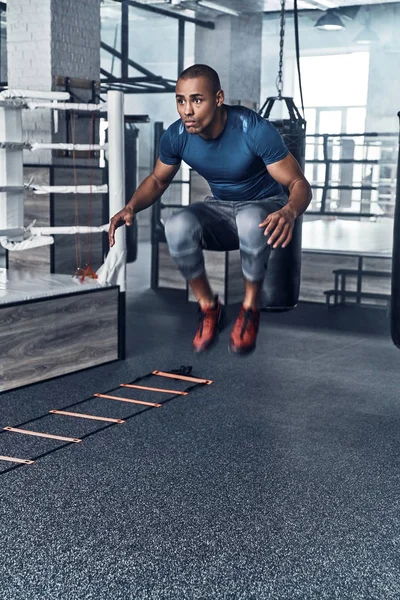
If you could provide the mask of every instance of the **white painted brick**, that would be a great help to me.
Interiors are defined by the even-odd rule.
[[[7,8],[7,21],[8,23],[11,18],[15,20],[20,17],[20,13],[24,12],[24,8],[22,4],[18,4],[14,2],[9,2]]]
[[[8,37],[8,43],[13,44],[15,44],[21,42],[28,42],[32,41],[32,33],[30,32],[20,30],[20,31],[12,31]]]
[[[49,37],[51,33],[51,31],[50,24],[45,23],[47,24],[29,23],[26,30],[34,34],[38,37]]]
[[[7,17],[8,37],[8,78],[10,86],[41,90],[51,90],[55,75],[92,79],[98,79],[100,68],[100,0],[9,0]],[[47,111],[24,115],[24,127],[31,141],[51,141],[54,136],[51,125],[51,114]],[[37,154],[31,154],[28,158],[29,162],[51,161],[51,152]],[[81,132],[78,126],[77,136],[86,134],[86,130]],[[82,92],[83,99],[86,92]]]

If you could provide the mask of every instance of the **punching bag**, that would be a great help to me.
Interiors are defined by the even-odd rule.
[[[396,201],[394,218],[393,241],[392,268],[391,297],[391,304],[390,308],[391,318],[391,334],[393,343],[400,349],[400,152],[399,150],[397,172],[396,197]],[[400,118],[400,111],[397,116]]]
[[[137,187],[137,172],[138,138],[139,130],[131,123],[125,123],[125,186],[126,194],[125,203],[128,203]],[[126,227],[126,247],[127,253],[126,262],[131,263],[135,262],[137,258],[138,236],[138,227],[136,218],[130,227]]]
[[[270,255],[267,271],[263,286],[261,301],[261,309],[267,311],[287,311],[297,306],[300,288],[301,262],[301,249],[302,215],[295,222],[292,239],[287,247],[272,249]],[[289,151],[297,161],[303,171],[305,163],[305,144],[306,122],[301,116],[294,103],[293,98],[287,97],[271,97],[266,100],[260,112],[261,116],[268,118],[276,100],[285,102],[289,115],[289,119],[284,119],[271,121],[282,136]]]

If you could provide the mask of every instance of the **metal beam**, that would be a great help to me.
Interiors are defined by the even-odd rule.
[[[129,6],[126,0],[122,0],[121,11],[121,76],[124,78],[128,77],[129,46]]]
[[[138,94],[152,94],[173,93],[174,91],[173,89],[169,89],[157,88],[158,89],[150,88],[138,88],[133,84],[116,83],[112,82],[108,83],[103,81],[102,84],[101,93],[104,93],[110,90],[118,90],[122,91],[127,94],[133,93]]]
[[[102,91],[104,92],[105,89],[122,90],[128,93],[173,93],[175,90],[175,81],[162,78],[162,77],[153,75],[149,77],[124,77],[118,78],[114,76],[101,79]],[[102,72],[107,75],[107,71],[102,68]]]
[[[178,37],[178,71],[177,78],[181,74],[184,69],[184,60],[185,38],[185,23],[183,20],[179,20]]]
[[[200,19],[189,17],[183,15],[175,14],[171,11],[170,11],[146,4],[133,0],[126,0],[129,6],[141,9],[146,11],[155,13],[180,20],[196,24],[198,26],[210,29],[215,29],[215,24],[211,21],[204,21]],[[121,2],[126,1],[124,0],[113,0],[116,2]]]
[[[100,73],[105,76],[108,80],[112,80],[110,81],[116,80],[116,77],[109,72],[103,68],[100,68]]]
[[[168,89],[168,84],[162,81],[156,82],[151,81],[145,82],[130,81],[129,79],[125,79],[120,82],[123,83],[131,84],[139,88],[146,88],[151,87],[155,89]],[[171,87],[171,91],[173,91],[172,85]]]
[[[113,81],[118,81],[122,82],[127,81],[131,83],[148,83],[146,82],[153,83],[165,82],[170,82],[173,84],[176,82],[173,80],[166,80],[161,76],[157,76],[153,78],[150,78],[145,76],[139,77],[141,76],[135,77],[119,78],[112,76]],[[104,73],[107,75],[108,71]]]
[[[148,78],[146,77],[140,78],[136,77],[118,78],[113,75],[111,82],[116,83],[130,83],[140,85],[144,85],[148,84],[153,85],[160,85],[167,86],[171,87],[171,90],[175,90],[175,80],[168,80],[161,77],[156,77],[158,76]],[[105,80],[101,80],[102,83]]]
[[[112,81],[108,82],[103,80],[102,85],[107,87],[107,89],[118,89],[122,86],[124,86],[128,89],[137,91],[139,93],[173,93],[174,89],[172,88],[170,89],[166,87],[155,87],[151,85],[139,85],[135,83],[125,82],[126,81],[116,82]]]
[[[149,77],[153,78],[158,77],[154,73],[127,57],[127,62],[129,66],[131,66],[140,72]],[[104,42],[101,42],[101,47],[112,55],[118,58],[122,61],[123,60],[122,53],[113,48]]]

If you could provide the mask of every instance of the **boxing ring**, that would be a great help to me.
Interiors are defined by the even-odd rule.
[[[108,230],[108,222],[96,227],[72,224],[61,227],[36,227],[34,223],[24,227],[24,193],[28,190],[35,195],[54,193],[63,194],[71,193],[81,196],[108,193],[110,214],[114,214],[125,206],[124,124],[123,93],[115,91],[108,92],[106,105],[72,103],[68,93],[8,90],[0,94],[0,244],[9,252],[26,252],[41,246],[52,245],[56,235],[104,235]],[[124,356],[126,264],[125,231],[122,227],[118,232],[115,245],[108,253],[97,273],[88,265],[68,275],[0,268],[0,392],[120,359]],[[108,167],[108,185],[77,186],[76,179],[73,186],[43,186],[29,182],[24,184],[23,171],[23,152],[36,150],[101,151],[106,155]],[[30,143],[23,139],[22,112],[48,108],[58,115],[58,111],[86,112],[107,111],[108,127],[108,142],[104,144],[70,144]]]

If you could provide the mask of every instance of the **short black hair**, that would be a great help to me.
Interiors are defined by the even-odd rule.
[[[185,69],[180,75],[178,79],[191,79],[199,77],[203,77],[209,80],[212,86],[213,92],[216,93],[221,89],[220,79],[217,73],[214,69],[207,65],[203,64],[195,64]]]

